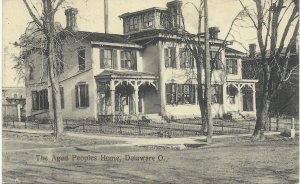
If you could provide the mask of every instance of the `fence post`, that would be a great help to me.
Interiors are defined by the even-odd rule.
[[[36,120],[38,128],[39,130],[39,122],[40,121]]]
[[[15,128],[14,119],[13,120],[13,128]]]
[[[122,134],[122,130],[121,123],[117,122],[114,122],[119,124],[119,130],[120,134]]]
[[[276,130],[278,133],[279,129],[279,117],[277,115],[276,120]]]
[[[223,129],[223,125],[224,127],[223,122],[223,120],[221,124],[222,130],[222,134],[224,134]]]
[[[294,138],[295,138],[295,120],[293,117],[291,120],[291,136],[289,137]]]
[[[87,121],[87,118],[85,118],[85,121],[83,123],[83,132],[85,132],[85,125]]]
[[[251,125],[249,120],[248,127],[249,133],[251,130]]]
[[[27,119],[26,117],[25,124],[25,130],[27,127],[26,122],[27,124]]]
[[[141,128],[140,121],[138,121],[139,134],[140,136],[141,134]]]

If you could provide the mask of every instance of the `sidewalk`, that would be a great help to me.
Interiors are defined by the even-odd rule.
[[[65,132],[64,134],[67,136],[82,138],[91,139],[96,139],[121,141],[125,141],[127,143],[123,144],[119,145],[119,146],[123,145],[124,147],[125,145],[132,146],[137,146],[158,145],[156,146],[163,145],[176,145],[197,144],[204,144],[206,139],[206,136],[189,137],[171,138],[145,137],[134,137],[118,135],[114,136],[115,135],[101,135],[89,134],[85,134],[82,132]],[[26,129],[8,128],[4,128],[1,130],[5,131],[14,132],[24,133],[37,134],[50,134],[53,132],[49,130],[38,130]],[[217,135],[213,136],[213,139],[236,138],[234,137],[249,137],[253,135],[251,134],[236,134],[234,135]],[[281,133],[279,132],[265,132],[265,135],[278,135]]]

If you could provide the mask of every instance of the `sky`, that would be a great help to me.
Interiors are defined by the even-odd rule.
[[[2,64],[3,70],[3,86],[21,86],[24,84],[18,82],[15,71],[11,69],[14,64],[12,57],[13,54],[18,54],[18,49],[14,48],[11,43],[17,41],[26,28],[31,19],[22,0],[3,0],[3,15],[2,19],[3,33],[3,60]],[[77,17],[79,30],[83,31],[104,32],[104,22],[103,7],[104,3],[103,0],[69,0],[59,9],[55,18],[58,23],[59,21],[64,28],[66,23],[64,12],[65,8],[70,7],[77,8],[79,12]],[[118,16],[127,12],[131,12],[153,7],[166,7],[166,3],[171,0],[108,0],[109,22],[109,33],[113,33],[122,34],[122,21]],[[239,2],[235,0],[208,0],[209,18],[209,27],[216,26],[220,28],[220,38],[224,38],[228,31],[232,21],[241,9]],[[191,32],[196,32],[197,28],[197,13],[195,9],[192,5],[188,4],[183,7],[183,12],[187,29]],[[234,29],[235,39],[243,43],[246,48],[249,43],[255,42],[256,38],[254,30],[248,29],[240,29],[236,27]],[[36,6],[40,14],[41,4],[39,0],[31,0]],[[183,0],[183,5],[187,2],[192,2],[199,5],[199,0]],[[234,48],[244,51],[239,45],[233,45]]]

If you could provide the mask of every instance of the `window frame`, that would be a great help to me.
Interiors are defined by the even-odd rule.
[[[227,74],[238,75],[238,64],[237,59],[226,59],[226,68]]]
[[[32,105],[32,111],[48,110],[49,108],[48,95],[48,91],[47,89],[43,89],[41,90],[37,90],[31,91]]]
[[[75,94],[76,108],[85,108],[89,107],[89,95],[88,84],[84,83],[78,83],[75,87]]]
[[[210,87],[212,87],[211,94],[211,98],[212,98],[211,100],[212,104],[223,104],[223,85],[219,84],[214,84]]]
[[[107,69],[112,69],[114,68],[113,53],[113,49],[103,49],[104,57],[103,55],[104,68]],[[106,57],[107,55],[108,50],[110,52],[110,59],[109,58],[109,57]],[[110,60],[110,65],[109,67],[108,65],[108,61]]]
[[[120,55],[121,69],[124,70],[134,70],[134,64],[133,51],[131,50],[122,50],[120,51]],[[126,62],[129,61],[130,61],[131,65],[130,67],[126,67]],[[126,53],[131,53],[129,54],[130,58],[131,59],[127,59],[126,57]]]
[[[210,53],[211,61],[212,65],[212,69],[215,70],[219,70],[223,69],[222,57],[222,53],[214,50],[211,50]],[[215,56],[217,55],[218,57]],[[216,54],[213,54],[214,53]]]
[[[165,64],[165,68],[177,68],[176,53],[176,47],[168,47],[164,49]],[[174,53],[171,52],[174,51]]]
[[[83,49],[79,49],[78,52],[78,63],[79,71],[84,71],[86,68],[86,57],[85,48],[81,48]],[[81,56],[81,53],[85,54],[84,55],[84,57]],[[84,63],[81,63],[82,62]]]
[[[154,17],[153,13],[146,13],[142,16],[143,18],[143,28],[149,28],[153,27],[153,21]]]
[[[194,59],[192,53],[189,49],[184,48],[180,48],[180,68],[182,69],[186,69],[193,68],[194,66]]]

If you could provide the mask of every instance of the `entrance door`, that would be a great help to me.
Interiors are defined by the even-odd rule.
[[[121,110],[123,113],[124,114],[129,114],[129,100],[128,96],[121,96]]]

